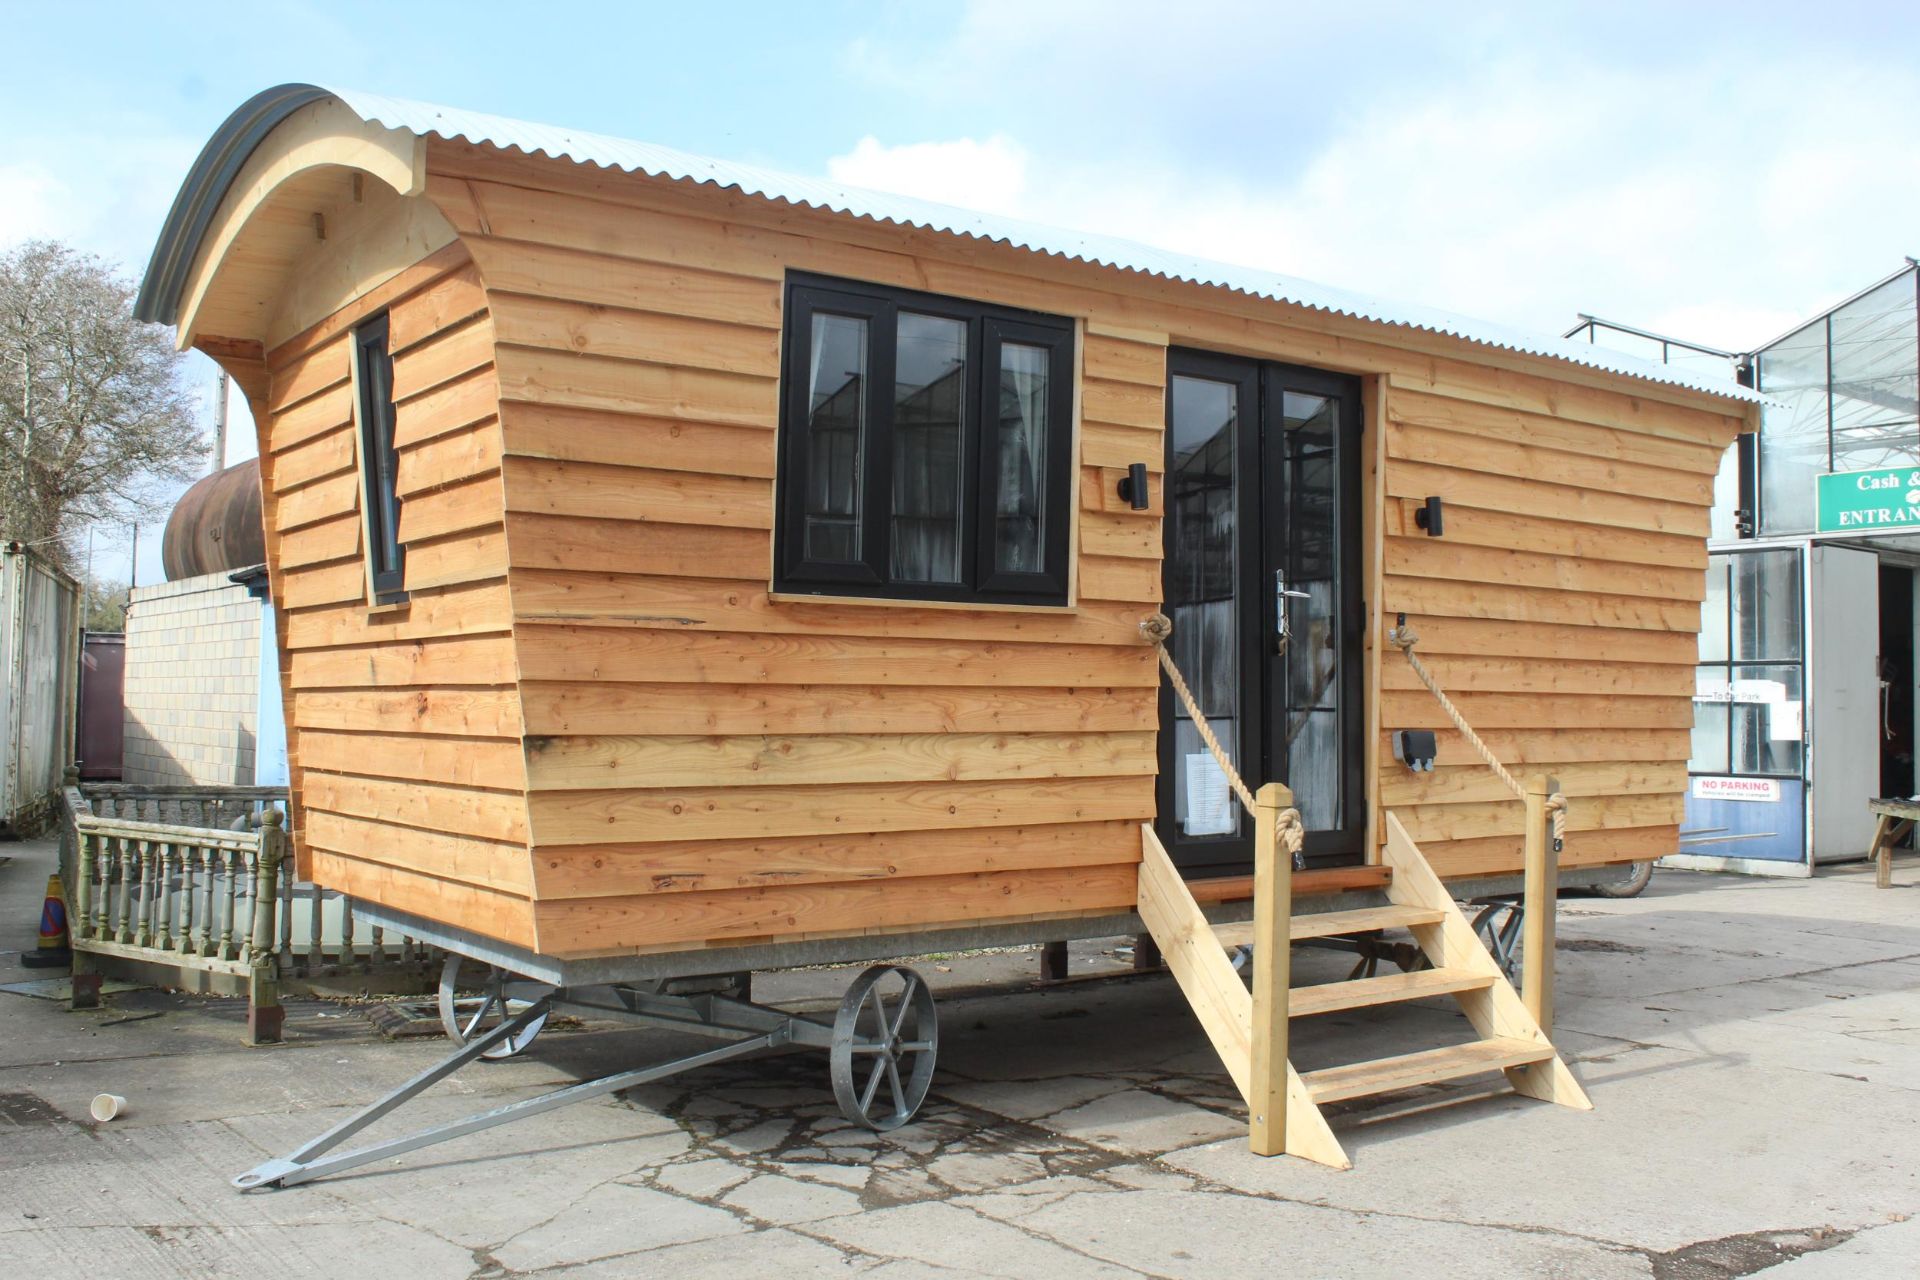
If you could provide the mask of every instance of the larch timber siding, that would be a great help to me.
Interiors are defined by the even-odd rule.
[[[460,231],[486,285],[498,377],[507,570],[525,724],[525,828],[504,802],[463,839],[528,839],[538,947],[562,955],[1107,911],[1133,903],[1139,822],[1151,818],[1157,673],[1135,627],[1160,599],[1161,520],[1110,497],[1121,468],[1145,460],[1159,495],[1168,344],[1356,372],[1366,377],[1369,794],[1398,811],[1443,875],[1516,870],[1520,814],[1452,731],[1441,732],[1440,769],[1418,779],[1381,760],[1387,730],[1446,723],[1396,651],[1379,652],[1382,627],[1405,610],[1439,679],[1514,769],[1554,771],[1574,798],[1567,864],[1654,857],[1675,849],[1685,778],[1693,658],[1712,471],[1744,419],[1712,398],[1253,299],[719,192],[434,140],[428,192]],[[789,269],[818,272],[1045,311],[1081,323],[1074,610],[975,610],[777,599],[769,594],[782,283]],[[1447,501],[1445,538],[1414,529],[1410,508],[1431,493]]]
[[[270,573],[279,614],[299,875],[358,896],[525,945],[534,942],[518,697],[508,599],[492,325],[476,271],[457,243],[441,250],[269,353],[262,471]],[[390,312],[402,542],[408,603],[397,607],[368,607],[351,369],[351,328],[384,308]]]
[[[1132,906],[1141,821],[1152,819],[1157,670],[1135,629],[1159,598],[1159,518],[1110,499],[1117,468],[1137,458],[1160,470],[1165,344],[1089,330],[1081,335],[1078,610],[978,610],[776,600],[769,594],[782,292],[786,268],[845,272],[830,246],[787,237],[744,259],[737,227],[501,184],[485,164],[459,187],[483,212],[462,229],[485,278],[498,347],[508,551],[527,736],[528,808],[541,950],[555,954],[1107,911]],[[1072,317],[1073,299],[1060,291],[1020,304]],[[946,291],[995,301],[991,281]],[[920,273],[914,258],[898,257],[888,279]]]
[[[1158,672],[1136,628],[1160,603],[1163,430],[1169,345],[1360,374],[1365,402],[1366,772],[1376,837],[1391,806],[1445,876],[1511,871],[1520,865],[1519,809],[1447,728],[1434,774],[1407,775],[1383,747],[1388,730],[1446,723],[1382,633],[1404,610],[1441,682],[1514,770],[1555,772],[1573,799],[1568,865],[1657,857],[1677,846],[1712,473],[1748,413],[1715,397],[1211,289],[662,180],[429,139],[425,195],[461,236],[264,355],[243,337],[195,339],[246,384],[262,429],[268,549],[283,666],[300,874],[367,899],[561,957],[1111,912],[1134,905],[1140,822],[1152,819]],[[769,593],[783,281],[795,269],[1048,312],[1077,323],[1074,607],[980,609],[778,598]],[[350,379],[350,327],[383,307],[392,309],[407,605],[368,608]],[[1134,513],[1114,489],[1134,461],[1148,463],[1155,505]],[[1411,512],[1429,494],[1446,501],[1446,536],[1426,538]]]
[[[1720,414],[1462,367],[1441,376],[1391,375],[1386,403],[1383,598],[1387,621],[1404,610],[1420,637],[1419,653],[1468,721],[1515,773],[1551,772],[1571,799],[1564,866],[1646,859],[1676,852],[1686,784],[1700,603],[1705,588],[1706,536],[1714,473],[1734,433]],[[1443,877],[1505,872],[1521,866],[1521,812],[1391,645],[1382,657],[1382,726],[1439,729],[1438,768],[1412,775],[1387,757],[1377,799],[1395,810]],[[1433,493],[1445,501],[1445,537],[1430,538],[1413,523],[1413,508]]]

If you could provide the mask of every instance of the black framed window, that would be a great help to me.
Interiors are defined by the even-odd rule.
[[[367,562],[374,602],[391,603],[404,600],[404,551],[397,534],[400,501],[397,492],[396,410],[393,401],[393,367],[389,349],[389,321],[384,313],[360,325],[353,334],[358,394],[359,462],[367,544]]]
[[[1067,320],[961,300],[816,277],[789,280],[786,305],[775,589],[816,594],[1066,605],[1071,508],[1072,324]]]

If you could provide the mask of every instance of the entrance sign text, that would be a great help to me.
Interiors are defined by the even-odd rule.
[[[1824,533],[1876,532],[1881,530],[1911,528],[1920,529],[1920,467],[1907,466],[1822,474],[1817,479],[1817,531]]]

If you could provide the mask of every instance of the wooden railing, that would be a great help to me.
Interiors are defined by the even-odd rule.
[[[279,807],[284,813],[288,802],[287,788],[272,786],[205,786],[160,784],[86,783],[80,787],[92,812],[97,816],[201,828],[230,828],[240,819],[256,819],[267,807]]]
[[[62,871],[68,894],[70,931],[75,952],[74,1001],[81,1008],[97,1001],[102,958],[173,968],[181,973],[217,974],[244,980],[248,995],[250,1038],[258,1042],[280,1038],[279,986],[345,978],[390,990],[421,986],[441,957],[406,935],[389,934],[357,917],[351,898],[295,879],[283,809],[286,791],[272,787],[79,786],[71,774],[62,792]]]
[[[245,973],[258,958],[274,955],[280,942],[276,918],[285,841],[282,814],[271,809],[259,831],[236,832],[82,815],[76,818],[77,862],[75,882],[70,885],[69,928],[74,938],[97,950],[106,945],[192,959],[210,971]]]

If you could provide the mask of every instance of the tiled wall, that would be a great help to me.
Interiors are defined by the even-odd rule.
[[[254,780],[261,604],[223,572],[133,590],[126,621],[125,736],[123,779],[130,783],[252,784]]]

